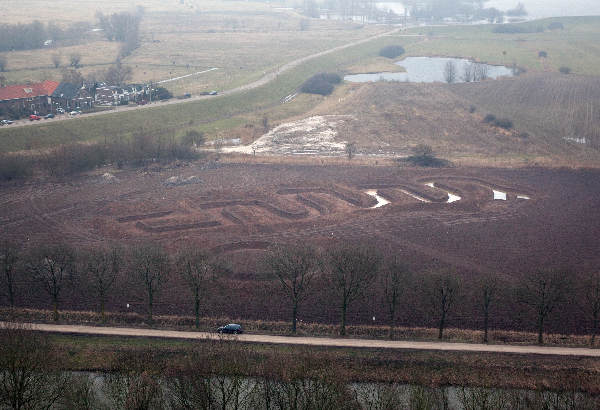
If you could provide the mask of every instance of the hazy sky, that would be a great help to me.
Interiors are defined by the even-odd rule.
[[[530,17],[537,18],[559,16],[571,16],[600,15],[600,0],[490,0],[485,3],[485,7],[495,7],[502,10],[507,10],[515,7],[520,2],[524,3]],[[391,9],[400,14],[403,14],[403,7],[399,4],[387,3],[383,0],[380,3],[384,9]]]
[[[571,16],[586,15],[600,15],[600,0],[490,0],[486,3],[486,7],[495,7],[502,10],[513,8],[519,1],[523,2],[531,17]]]

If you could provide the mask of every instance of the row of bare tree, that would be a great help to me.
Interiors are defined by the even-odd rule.
[[[347,314],[352,305],[374,295],[372,289],[377,287],[386,310],[390,337],[394,335],[394,328],[400,311],[415,308],[406,301],[416,292],[439,327],[438,338],[442,338],[450,315],[454,313],[467,294],[475,296],[483,324],[484,342],[488,342],[490,318],[506,294],[507,283],[496,276],[485,276],[466,282],[455,271],[439,271],[417,276],[396,257],[385,257],[378,251],[363,244],[340,244],[324,251],[307,245],[275,245],[268,249],[260,263],[279,284],[291,311],[291,332],[296,333],[299,313],[305,301],[317,292],[324,292],[339,310],[341,336],[346,334]],[[92,290],[100,315],[104,321],[106,303],[120,276],[127,276],[144,295],[148,323],[152,323],[156,301],[170,276],[176,275],[185,282],[190,292],[195,314],[195,325],[199,328],[202,303],[206,302],[208,285],[223,278],[227,269],[219,258],[195,246],[189,246],[170,256],[161,246],[151,243],[134,246],[127,250],[115,247],[77,251],[63,244],[35,248],[26,253],[20,252],[15,244],[4,242],[0,248],[0,265],[5,292],[10,305],[15,306],[18,279],[26,277],[44,289],[53,307],[55,320],[59,320],[59,304],[66,287],[71,287],[81,277]],[[543,343],[543,337],[548,317],[576,298],[591,325],[592,345],[597,332],[600,318],[600,272],[579,279],[579,286],[574,286],[571,273],[558,270],[549,271],[538,270],[527,276],[511,291],[518,294],[516,300],[528,306],[535,316],[539,344]]]

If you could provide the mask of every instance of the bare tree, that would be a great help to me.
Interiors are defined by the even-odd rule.
[[[33,252],[29,261],[28,268],[34,280],[41,284],[52,300],[54,321],[59,321],[59,315],[58,308],[60,295],[68,279],[73,279],[74,273],[74,264],[75,258],[73,249],[68,246],[63,244],[58,245],[43,247]]]
[[[132,71],[131,67],[123,65],[119,59],[116,64],[107,69],[104,75],[104,80],[107,84],[121,86],[125,84],[132,79]]]
[[[397,309],[404,290],[408,282],[409,272],[406,266],[402,264],[398,258],[394,257],[393,259],[384,265],[381,274],[381,279],[384,295],[384,300],[388,311],[390,324],[389,325],[389,338],[392,340],[396,321]]]
[[[134,248],[132,253],[131,264],[131,270],[133,275],[141,282],[145,289],[147,300],[147,311],[149,324],[153,323],[153,310],[155,299],[158,295],[164,283],[169,263],[168,257],[162,248],[157,245],[151,244],[145,244]]]
[[[543,345],[543,338],[545,322],[551,313],[565,300],[565,296],[568,292],[569,282],[566,277],[566,273],[561,271],[556,270],[548,271],[538,270],[526,277],[523,285],[522,294],[522,301],[534,309],[537,319],[538,343]]]
[[[350,160],[354,157],[357,151],[357,148],[355,143],[351,142],[347,142],[345,145],[345,151],[348,158]]]
[[[278,279],[284,291],[288,297],[292,305],[292,332],[296,334],[298,308],[301,302],[305,300],[307,296],[313,279],[322,269],[322,265],[321,260],[314,248],[306,245],[299,245],[291,246],[277,245],[270,248],[265,259],[265,264],[270,273]]]
[[[487,79],[488,77],[488,67],[486,64],[478,63],[474,63],[473,72],[473,81],[476,82],[483,81]]]
[[[0,245],[0,268],[2,271],[8,297],[11,308],[15,306],[15,277],[17,273],[17,264],[19,261],[19,255],[17,246],[5,239]]]
[[[593,347],[594,346],[600,322],[600,272],[594,272],[582,281],[583,285],[583,307],[586,314],[590,316],[592,320],[592,333],[590,343]]]
[[[207,281],[213,276],[216,268],[215,264],[211,256],[204,251],[194,246],[190,246],[180,252],[177,257],[176,264],[176,268],[179,273],[186,282],[192,293],[194,298],[195,327],[199,329],[200,317],[200,306],[202,297],[205,290]]]
[[[62,56],[60,53],[56,53],[52,55],[52,62],[55,68],[58,68],[61,64],[62,60]]]
[[[457,68],[455,63],[451,60],[449,60],[446,64],[444,68],[444,77],[445,81],[449,84],[451,84],[455,82],[457,78]]]
[[[4,56],[0,55],[0,72],[2,72],[6,71],[7,65],[7,58]]]
[[[48,409],[53,407],[63,395],[68,385],[69,378],[65,372],[57,370],[57,358],[47,336],[41,333],[33,332],[22,325],[1,325],[0,330],[0,408],[5,408],[18,410],[25,409]]]
[[[488,344],[488,339],[489,317],[492,303],[496,301],[498,296],[499,284],[498,279],[494,276],[487,275],[481,279],[479,286],[484,317],[484,335],[483,342]]]
[[[462,78],[464,82],[471,82],[473,81],[474,73],[474,68],[472,63],[469,63],[464,65],[463,76]]]
[[[224,145],[224,139],[222,138],[217,138],[217,139],[213,141],[213,144],[214,150],[217,156],[217,159],[219,159]]]
[[[63,68],[61,71],[62,77],[62,82],[70,83],[79,86],[83,85],[84,79],[80,72],[74,69]]]
[[[329,252],[329,277],[331,284],[331,289],[340,304],[341,314],[340,335],[345,335],[346,331],[346,319],[347,311],[351,303],[363,295],[364,291],[369,288],[376,277],[380,263],[380,256],[372,249],[362,245],[346,245],[336,247]]]
[[[426,279],[425,288],[432,310],[438,321],[438,338],[442,339],[448,315],[455,303],[460,284],[456,276],[451,273],[432,273]]]
[[[85,268],[88,274],[88,278],[98,300],[100,317],[104,323],[105,320],[105,308],[107,296],[114,284],[122,268],[123,260],[121,252],[118,248],[114,247],[111,249],[98,249],[90,251],[86,256],[87,264]]]
[[[71,54],[70,54],[69,58],[70,64],[70,66],[76,68],[76,69],[80,67],[81,58],[81,54],[76,52],[75,52]]]

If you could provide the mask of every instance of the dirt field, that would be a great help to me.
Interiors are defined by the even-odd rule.
[[[38,182],[23,186],[2,186],[0,197],[2,211],[0,223],[5,236],[31,245],[63,238],[78,247],[93,246],[110,241],[129,243],[148,240],[158,241],[172,251],[191,242],[225,256],[232,269],[227,286],[210,289],[207,316],[227,316],[267,320],[288,318],[287,307],[275,283],[261,273],[260,259],[266,246],[279,242],[309,242],[324,246],[342,239],[362,239],[398,255],[418,273],[437,268],[453,268],[466,280],[491,272],[507,278],[516,278],[532,269],[568,266],[573,272],[595,270],[600,260],[597,237],[600,232],[600,182],[598,171],[536,168],[512,170],[465,168],[430,170],[377,166],[261,165],[198,163],[192,166],[163,170],[113,172],[115,179],[101,174],[84,176],[67,183]],[[178,277],[171,277],[161,297],[157,313],[188,313],[191,306],[187,299],[188,291]],[[307,321],[336,322],[337,310],[326,294],[318,294],[305,304],[302,318]],[[127,302],[136,311],[144,312],[143,296],[126,284],[133,279],[127,275],[110,302],[112,310],[123,311]],[[376,300],[364,300],[350,310],[351,323],[368,323],[371,316],[384,317],[383,308]],[[566,320],[574,307],[558,313],[549,327],[563,331],[581,331],[586,325],[583,320]],[[93,309],[93,303],[82,294],[64,296],[64,308]],[[430,324],[432,316],[425,311],[401,313],[402,324]],[[19,304],[47,307],[43,292],[39,289],[22,294]],[[510,319],[498,314],[493,323],[498,327],[528,326],[521,314],[512,314]],[[478,327],[479,314],[468,313],[453,319],[461,326]],[[392,203],[376,209],[377,199],[365,193],[373,189]],[[506,194],[507,200],[494,200],[494,190]],[[448,203],[448,192],[461,197],[459,201]],[[514,313],[515,308],[509,304],[505,308]]]

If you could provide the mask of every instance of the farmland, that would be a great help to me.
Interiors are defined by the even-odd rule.
[[[306,242],[325,247],[342,240],[365,240],[389,250],[406,262],[414,271],[423,273],[437,269],[454,269],[466,282],[492,272],[514,282],[534,268],[558,268],[568,266],[572,272],[587,272],[598,264],[596,203],[599,189],[596,171],[551,170],[538,168],[508,170],[475,168],[424,170],[386,166],[326,165],[228,164],[200,163],[185,167],[148,170],[144,172],[112,170],[116,179],[107,181],[101,173],[78,177],[68,182],[37,182],[23,186],[5,186],[2,191],[3,217],[2,223],[6,237],[33,245],[52,241],[57,234],[76,247],[92,247],[116,241],[128,245],[153,240],[174,251],[190,243],[227,257],[231,272],[224,287],[219,286],[211,290],[204,314],[210,316],[225,315],[242,319],[285,320],[289,315],[276,281],[264,275],[261,263],[265,248],[276,243]],[[158,313],[176,314],[190,311],[185,284],[175,274],[171,276],[156,308]],[[330,323],[337,321],[336,308],[325,293],[314,293],[302,314],[304,321]],[[123,277],[124,282],[110,298],[110,309],[121,311],[126,303],[132,303],[134,311],[144,312],[143,296]],[[365,299],[351,310],[351,323],[369,323],[371,316],[384,317],[383,306]],[[412,308],[404,311],[399,323],[407,326],[432,324],[430,317],[415,293]],[[525,311],[516,315],[509,297],[502,308],[514,311],[509,316],[498,314],[496,325],[503,328],[529,328]],[[574,313],[566,307],[555,315],[550,328],[554,331],[584,332],[588,323],[583,318],[566,328],[564,318]],[[453,325],[469,328],[478,327],[479,319],[476,308],[465,301],[465,311],[454,318]],[[93,309],[83,294],[76,292],[64,298],[64,308]],[[19,305],[48,307],[41,291],[21,294]],[[392,203],[379,209],[368,209],[376,203],[365,191],[375,189]],[[164,184],[173,176],[185,180],[196,177],[191,184],[171,187]],[[460,196],[460,201],[448,205],[446,190]],[[507,201],[495,200],[492,190],[507,192]],[[428,200],[425,204],[406,192]],[[439,188],[425,186],[433,181]]]

